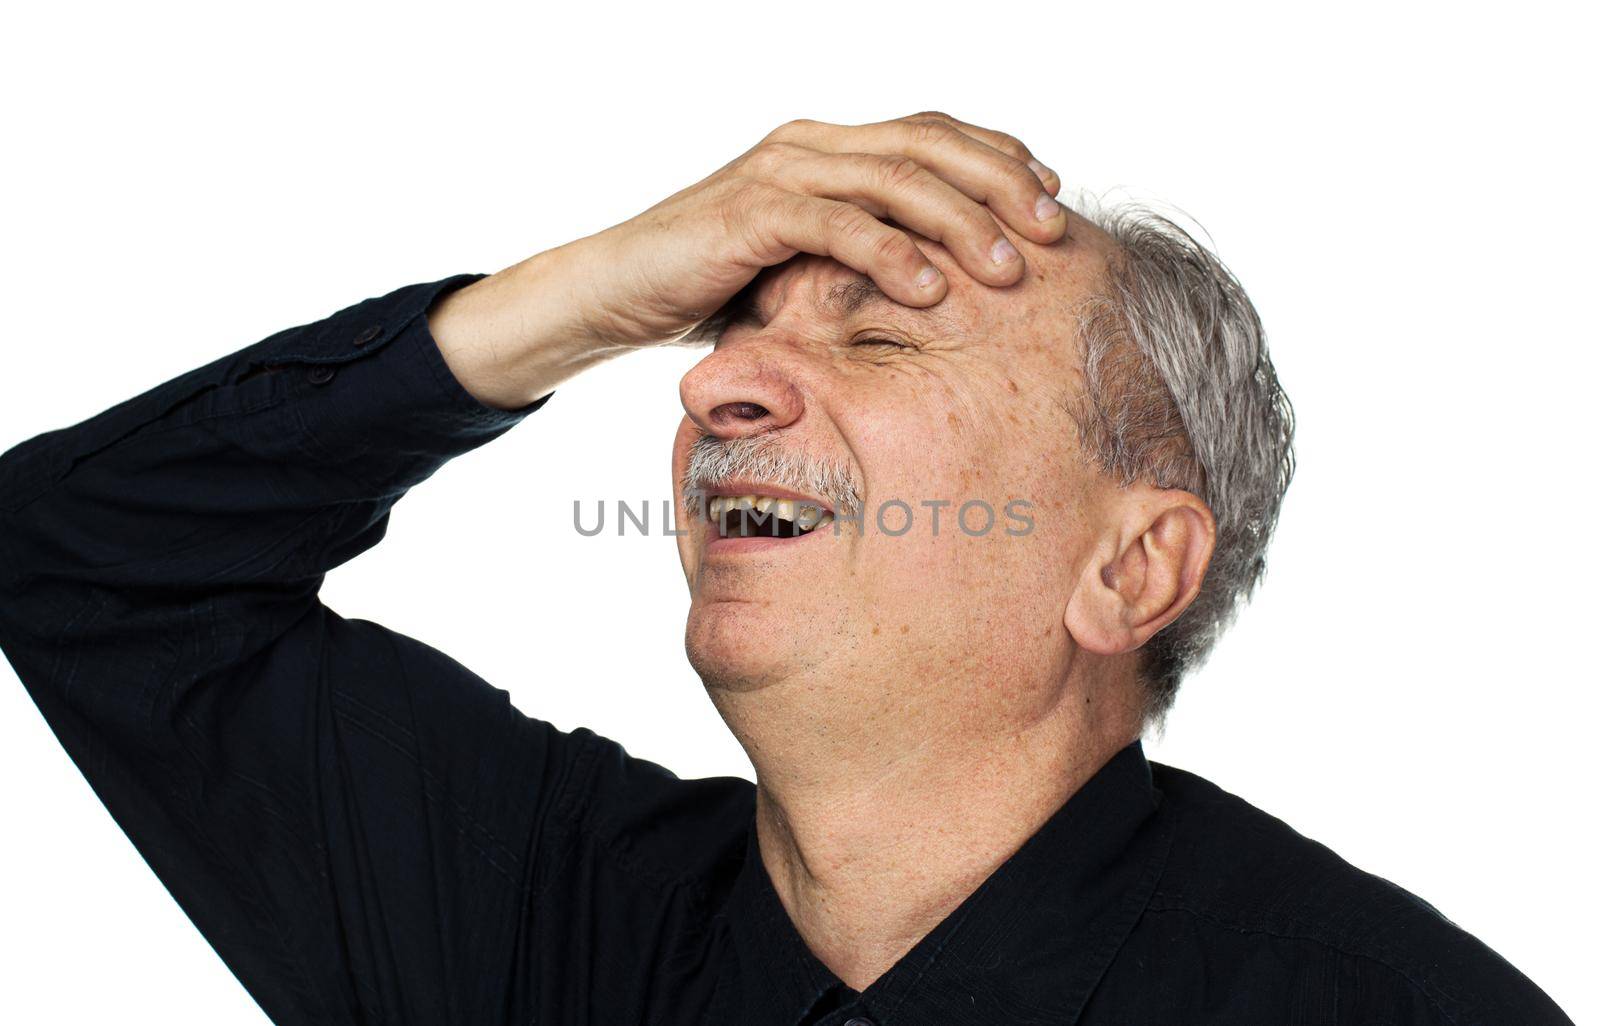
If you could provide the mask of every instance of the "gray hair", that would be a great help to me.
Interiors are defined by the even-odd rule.
[[[1292,405],[1278,383],[1257,313],[1237,279],[1214,254],[1168,217],[1137,203],[1104,208],[1091,199],[1071,205],[1120,245],[1103,286],[1081,309],[1078,326],[1084,381],[1082,394],[1066,399],[1085,453],[1092,463],[1124,487],[1136,481],[1188,491],[1204,501],[1214,516],[1217,534],[1214,553],[1197,596],[1179,617],[1145,642],[1139,667],[1147,723],[1164,718],[1185,675],[1203,664],[1265,572],[1265,555],[1294,466]]]

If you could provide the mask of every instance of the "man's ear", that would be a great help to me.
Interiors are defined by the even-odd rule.
[[[1064,625],[1080,647],[1104,656],[1135,650],[1182,613],[1197,595],[1215,547],[1215,518],[1203,501],[1185,490],[1137,488],[1122,493],[1121,516],[1113,520],[1085,566],[1064,614]]]

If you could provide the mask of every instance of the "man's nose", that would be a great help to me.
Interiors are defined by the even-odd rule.
[[[783,362],[780,345],[749,338],[736,344],[724,345],[695,365],[680,382],[680,397],[687,414],[703,432],[724,438],[747,437],[788,426],[799,419],[805,407],[801,392]]]

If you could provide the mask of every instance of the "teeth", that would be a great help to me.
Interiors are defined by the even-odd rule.
[[[721,525],[723,516],[732,511],[742,510],[753,511],[768,517],[775,517],[794,522],[801,530],[810,530],[827,525],[833,521],[833,515],[810,501],[747,494],[736,496],[715,496],[708,499],[707,510],[709,519]],[[752,526],[747,522],[742,533],[748,533]]]

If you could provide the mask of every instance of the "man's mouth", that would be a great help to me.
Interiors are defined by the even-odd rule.
[[[752,494],[711,496],[707,504],[708,519],[714,524],[719,538],[798,538],[834,522],[832,512],[810,500]]]

